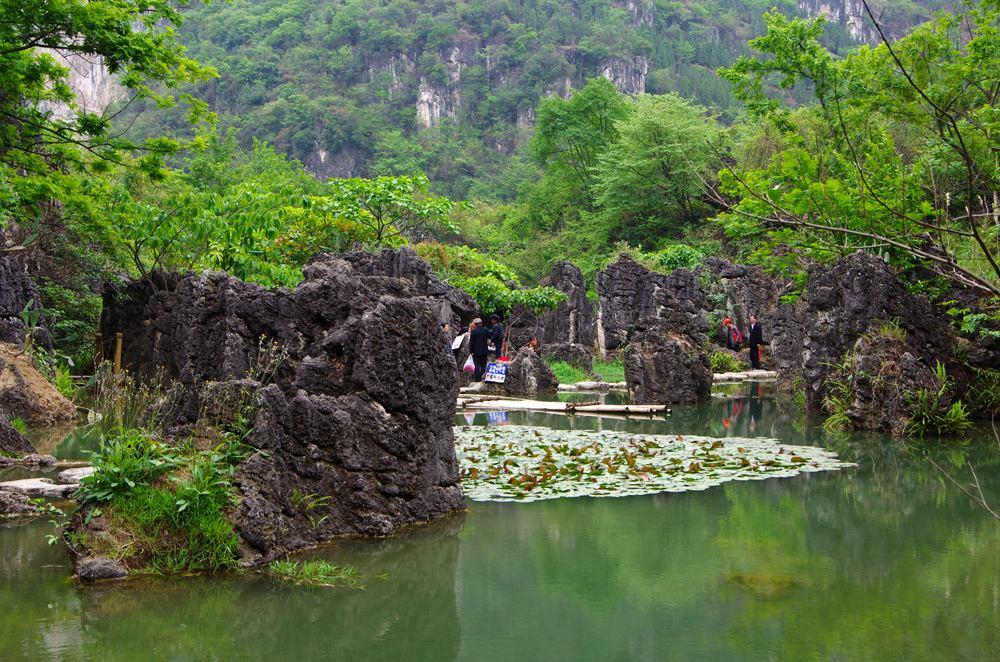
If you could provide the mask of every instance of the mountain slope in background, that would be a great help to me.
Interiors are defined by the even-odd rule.
[[[725,118],[736,110],[727,84],[713,73],[745,51],[746,41],[762,31],[761,14],[775,6],[787,14],[826,15],[831,21],[828,40],[838,49],[876,38],[859,0],[571,0],[241,0],[189,8],[181,36],[194,57],[217,68],[221,76],[198,91],[218,115],[222,128],[234,128],[244,145],[261,138],[304,163],[321,178],[426,171],[439,190],[455,197],[478,195],[504,198],[503,183],[496,178],[529,135],[538,101],[548,94],[566,96],[590,77],[604,75],[626,94],[676,92],[717,110]],[[882,0],[877,10],[894,37],[928,17],[937,0]],[[183,129],[181,115],[143,112],[134,125],[140,134]]]

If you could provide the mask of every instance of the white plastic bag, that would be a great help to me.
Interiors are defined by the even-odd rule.
[[[467,359],[462,368],[464,372],[475,372],[475,365],[471,354]]]

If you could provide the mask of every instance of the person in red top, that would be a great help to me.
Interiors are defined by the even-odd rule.
[[[751,314],[749,317],[750,326],[749,331],[749,336],[750,358],[752,369],[760,369],[759,347],[764,344],[762,336],[762,329],[757,319],[756,315]]]

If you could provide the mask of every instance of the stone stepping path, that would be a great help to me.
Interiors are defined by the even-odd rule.
[[[67,469],[59,473],[56,480],[49,478],[40,477],[0,482],[0,491],[8,491],[35,497],[41,497],[61,499],[68,498],[79,488],[80,480],[94,472],[92,467],[87,466]]]

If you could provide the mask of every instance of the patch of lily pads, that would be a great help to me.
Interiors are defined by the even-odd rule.
[[[456,448],[461,469],[463,490],[468,498],[477,501],[530,501],[581,496],[618,497],[656,493],[704,490],[729,481],[741,481],[794,476],[802,473],[835,470],[856,465],[842,461],[834,452],[818,447],[788,445],[775,439],[757,438],[717,438],[682,435],[649,435],[610,431],[579,431],[520,426],[484,427],[455,427]]]

